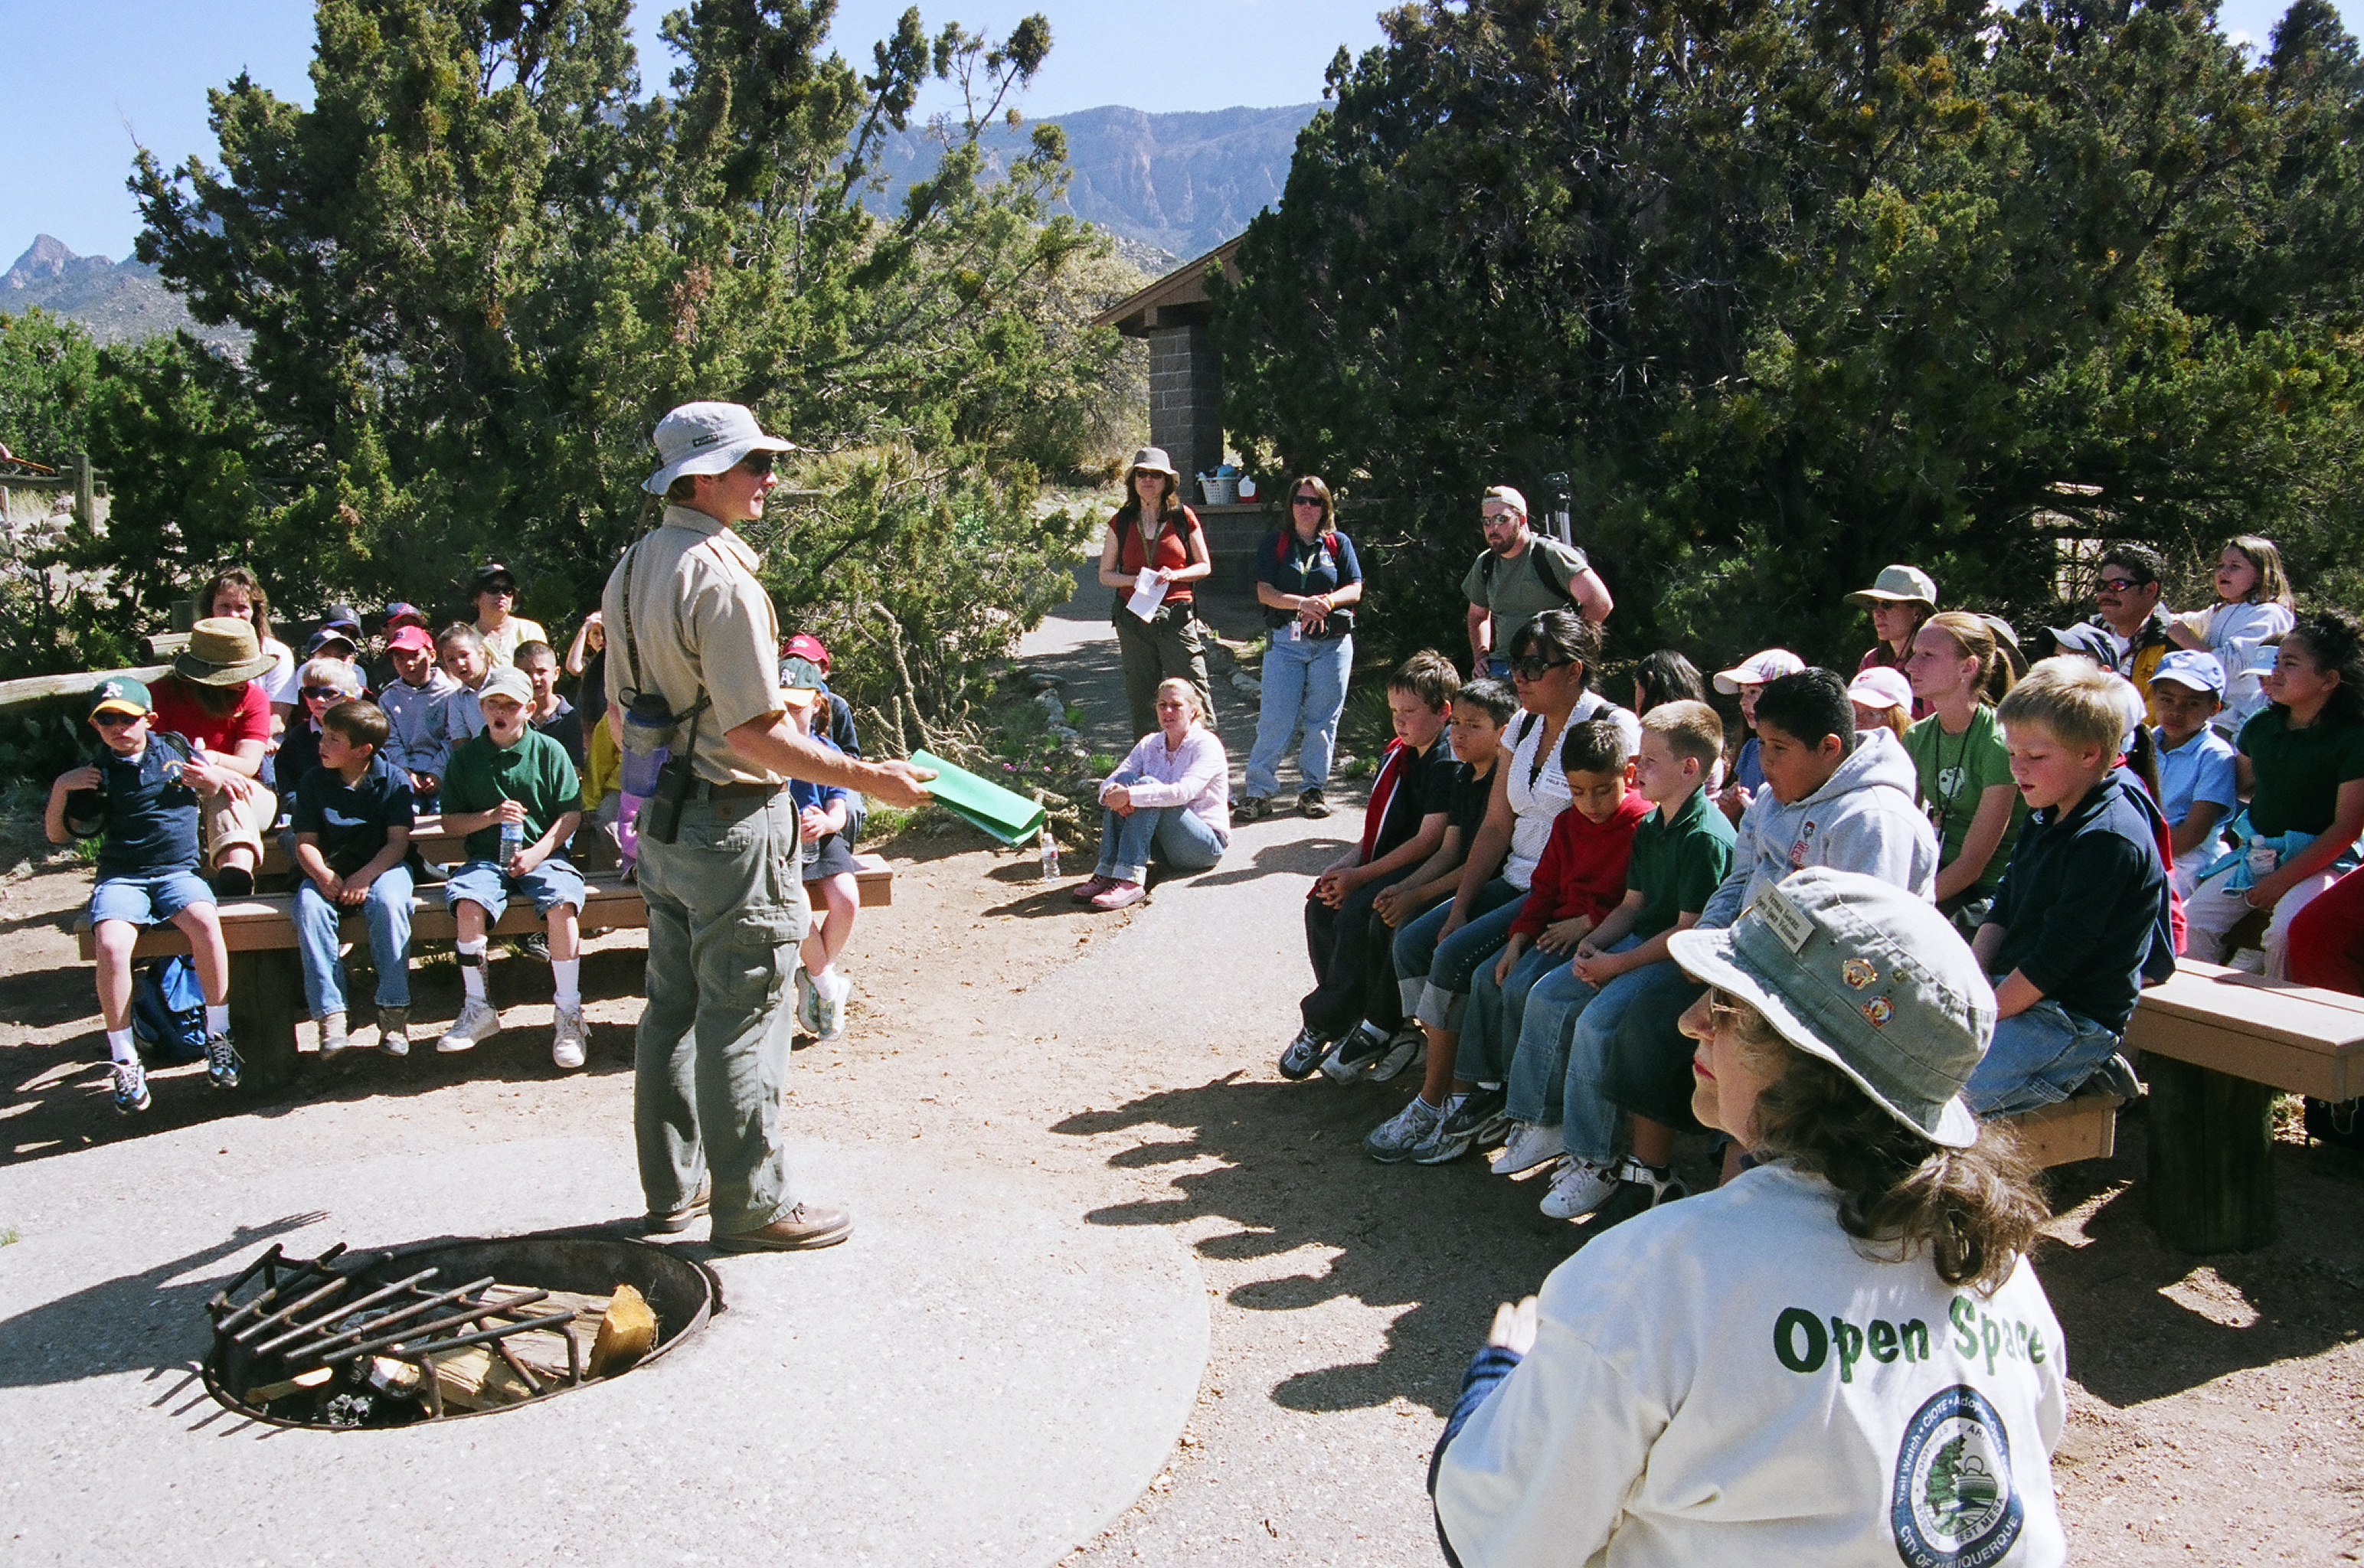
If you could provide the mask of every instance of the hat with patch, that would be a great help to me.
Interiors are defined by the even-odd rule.
[[[1890,667],[1876,666],[1858,673],[1848,686],[1847,694],[1851,701],[1873,708],[1912,707],[1913,699],[1909,682],[1900,671]]]
[[[2202,651],[2179,650],[2167,653],[2151,676],[2152,684],[2166,681],[2221,698],[2225,688],[2226,679],[2223,664],[2213,653]]]
[[[153,711],[150,690],[144,683],[128,676],[117,676],[101,683],[91,695],[87,714],[94,715],[103,711],[116,711],[136,716],[144,716]]]
[[[1770,649],[1756,653],[1737,665],[1715,674],[1712,682],[1719,693],[1734,695],[1745,685],[1760,685],[1779,677],[1801,672],[1806,668],[1804,661],[1795,653],[1784,649]]]
[[[662,466],[642,485],[651,494],[663,495],[675,479],[686,475],[724,473],[754,451],[789,451],[797,450],[792,442],[764,433],[752,410],[736,403],[704,401],[678,406],[658,423],[653,437]]]
[[[1920,603],[1934,610],[1937,603],[1937,590],[1932,576],[1916,567],[1901,563],[1889,565],[1879,573],[1872,587],[1845,595],[1845,602],[1849,605],[1868,608],[1885,604]]]
[[[803,707],[812,706],[826,684],[823,672],[809,659],[793,656],[783,661],[780,670],[780,684],[784,699],[790,706]]]
[[[1924,898],[1864,873],[1812,866],[1759,893],[1730,929],[1679,931],[1669,937],[1670,954],[1689,975],[1755,1007],[1786,1041],[1835,1066],[1897,1120],[1943,1146],[1966,1149],[1977,1141],[1979,1123],[1960,1095],[1991,1040],[1998,1011],[1990,984],[1952,923]]]
[[[505,696],[523,706],[530,706],[534,699],[531,683],[528,676],[513,665],[505,664],[494,667],[475,692],[480,705],[485,699],[496,696]]]
[[[434,646],[433,637],[422,624],[407,624],[395,630],[388,638],[386,645],[389,651],[433,651]]]
[[[326,651],[340,650],[349,658],[356,651],[357,646],[354,637],[342,628],[333,625],[324,625],[310,637],[306,645],[304,656],[307,660]]]
[[[320,623],[319,629],[337,628],[357,638],[362,630],[361,622],[357,612],[351,605],[338,604],[331,606]]]

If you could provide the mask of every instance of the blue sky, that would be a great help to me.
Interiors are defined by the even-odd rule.
[[[0,0],[0,33],[11,60],[9,90],[0,97],[0,264],[11,260],[39,232],[52,233],[78,253],[127,257],[138,225],[136,207],[123,184],[136,139],[175,164],[194,152],[212,158],[204,94],[244,71],[281,95],[308,103],[312,0]],[[1025,107],[1038,117],[1115,103],[1154,111],[1295,104],[1319,98],[1324,68],[1341,43],[1358,52],[1379,42],[1378,0],[954,0],[920,6],[931,28],[952,18],[996,34],[1031,10],[1049,16],[1054,49]],[[909,0],[841,0],[833,43],[852,63],[867,68],[870,43],[889,31]],[[640,0],[635,12],[644,81],[660,87],[671,67],[655,38],[656,18],[677,0]],[[2219,12],[2227,30],[2262,39],[2284,7],[2266,0],[2231,0]],[[2364,0],[2342,0],[2351,29],[2364,20]]]

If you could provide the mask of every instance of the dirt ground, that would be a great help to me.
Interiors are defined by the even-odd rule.
[[[1087,914],[1042,882],[1032,856],[993,850],[959,827],[929,834],[925,820],[898,842],[895,906],[864,913],[850,962],[859,988],[846,1043],[799,1049],[787,1106],[792,1128],[837,1141],[909,1146],[946,1167],[1029,1172],[1093,1223],[1165,1226],[1196,1252],[1209,1290],[1214,1339],[1198,1409],[1167,1469],[1134,1507],[1070,1562],[1429,1564],[1438,1560],[1422,1488],[1425,1458],[1496,1300],[1531,1291],[1583,1234],[1536,1213],[1540,1184],[1500,1182],[1474,1160],[1441,1169],[1375,1166],[1355,1142],[1412,1092],[1410,1079],[1381,1088],[1285,1084],[1273,1068],[1305,978],[1297,931],[1270,929],[1267,962],[1224,964],[1196,995],[1146,1016],[1119,987],[1100,1007],[1076,989],[1157,905],[1115,917]],[[2158,1247],[2141,1219],[2144,1143],[2139,1109],[2123,1118],[2116,1158],[2054,1173],[2057,1218],[2038,1266],[2067,1334],[2074,1407],[2054,1472],[2080,1563],[2332,1562],[2364,1559],[2364,1159],[2287,1143],[2278,1151],[2282,1240],[2257,1253],[2197,1261]],[[491,982],[511,1028],[469,1055],[312,1059],[287,1099],[262,1105],[207,1092],[199,1065],[158,1073],[153,1111],[133,1119],[112,1113],[91,980],[63,926],[87,895],[88,873],[60,869],[0,885],[0,1241],[8,1240],[8,1167],[205,1120],[234,1142],[240,1120],[366,1097],[384,1111],[387,1137],[416,1144],[628,1126],[640,937],[618,932],[592,942],[583,974],[591,1026],[588,1067],[563,1075],[549,1063],[547,973],[519,956],[496,959]],[[1325,823],[1260,824],[1244,868],[1210,876],[1196,918],[1285,905],[1360,824],[1351,806]],[[1109,660],[1087,632],[1048,656],[1098,718]],[[430,1035],[458,1010],[456,968],[436,960],[416,974],[416,1031]],[[1236,762],[1245,752],[1253,702],[1231,701],[1224,728]]]

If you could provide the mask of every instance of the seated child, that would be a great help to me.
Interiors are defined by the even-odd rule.
[[[1987,921],[1973,940],[1972,951],[1993,980],[1999,1019],[1990,1050],[1972,1073],[1964,1098],[1982,1118],[2008,1115],[2068,1098],[2113,1057],[2144,982],[2171,975],[2175,962],[2168,878],[2155,835],[2157,810],[2141,783],[2117,762],[2125,729],[2124,680],[2073,655],[2040,661],[1999,706],[2014,777],[2031,810]]]
[[[1626,898],[1636,830],[1652,806],[1644,794],[1628,788],[1628,761],[1622,731],[1611,720],[1568,724],[1560,743],[1558,761],[1570,790],[1571,806],[1557,816],[1500,955],[1476,972],[1456,1052],[1455,1093],[1466,1095],[1463,1115],[1448,1132],[1444,1122],[1413,1158],[1426,1163],[1456,1157],[1488,1135],[1512,1098],[1531,1111],[1527,1099],[1503,1088],[1505,1080],[1520,1078],[1528,1064],[1513,1062],[1542,984],[1567,973],[1569,960]],[[1681,701],[1657,706],[1655,715],[1701,706]],[[1655,720],[1645,715],[1643,747],[1646,754]]]
[[[528,719],[532,728],[561,744],[579,773],[585,765],[586,756],[583,730],[577,709],[555,690],[561,672],[559,657],[549,644],[530,639],[517,646],[512,662],[527,675],[535,693]]]
[[[54,782],[45,814],[46,835],[52,844],[103,834],[90,906],[99,999],[114,1075],[113,1104],[123,1115],[148,1110],[152,1100],[131,1031],[132,952],[142,928],[168,921],[185,934],[206,1001],[207,1079],[217,1088],[237,1088],[240,1062],[231,1041],[227,1002],[227,957],[212,889],[199,874],[199,808],[196,794],[180,776],[188,753],[151,733],[151,700],[145,684],[119,676],[103,683],[94,694],[87,718],[106,747],[97,762],[68,771]]]
[[[1382,984],[1391,994],[1394,980],[1384,961],[1373,974],[1371,932],[1374,901],[1382,891],[1401,882],[1432,856],[1443,842],[1459,764],[1443,740],[1459,674],[1451,662],[1433,650],[1423,650],[1399,665],[1390,677],[1388,696],[1396,738],[1388,747],[1366,806],[1361,841],[1322,872],[1306,898],[1304,928],[1317,984],[1300,1002],[1301,1028],[1281,1055],[1277,1068],[1288,1080],[1302,1080],[1315,1071],[1334,1044],[1369,1017],[1368,995]]]
[[[2213,653],[2180,650],[2165,656],[2152,678],[2151,705],[2159,717],[2154,734],[2161,795],[2158,802],[2169,829],[2172,861],[2171,880],[2177,893],[2188,900],[2195,891],[2198,873],[2215,859],[2223,827],[2238,810],[2236,751],[2211,723],[2222,707],[2225,671]]]
[[[1708,901],[1724,879],[1736,835],[1703,787],[1724,742],[1721,719],[1705,704],[1677,704],[1649,716],[1636,768],[1640,795],[1656,807],[1635,831],[1627,891],[1619,906],[1578,946],[1573,962],[1539,984],[1530,1005],[1513,1079],[1524,1082],[1521,1108],[1547,1110],[1549,1075],[1563,1061],[1557,1150],[1545,1128],[1528,1134],[1524,1148],[1507,1148],[1500,1173],[1510,1174],[1564,1151],[1540,1209],[1548,1218],[1573,1220],[1601,1210],[1613,1200],[1661,1199],[1652,1183],[1666,1160],[1645,1161],[1630,1175],[1617,1157],[1618,1109],[1604,1090],[1607,1063],[1624,1016],[1634,1001],[1667,978],[1670,936],[1698,924]],[[1636,1118],[1635,1145],[1648,1152],[1676,1130],[1663,1126],[1664,1140],[1653,1140]],[[1603,1212],[1602,1222],[1612,1225],[1625,1215]]]
[[[319,762],[323,715],[336,705],[362,695],[362,684],[357,667],[340,657],[315,655],[301,666],[298,675],[298,711],[287,722],[273,759],[273,779],[283,818],[293,815],[299,784],[306,774]]]
[[[585,881],[560,851],[580,821],[579,781],[562,747],[530,728],[526,717],[532,695],[530,682],[511,665],[486,673],[474,695],[486,728],[454,750],[442,791],[444,828],[466,835],[466,861],[453,869],[444,893],[453,914],[465,1001],[459,1018],[438,1041],[438,1051],[463,1051],[500,1030],[501,1020],[486,996],[485,964],[490,929],[502,917],[512,895],[527,897],[546,919],[555,995],[552,1060],[561,1069],[578,1069],[585,1059],[579,985],[578,914],[585,901]],[[513,847],[503,850],[504,827],[509,828]]]
[[[2303,616],[2277,649],[2275,667],[2263,684],[2269,706],[2243,727],[2238,742],[2240,781],[2250,789],[2248,856],[2224,874],[2207,878],[2186,905],[2189,955],[2204,962],[2222,962],[2224,937],[2248,909],[2272,910],[2265,936],[2266,975],[2286,979],[2290,923],[2305,905],[2358,863],[2358,840],[2364,832],[2364,624],[2344,611],[2329,610]]]
[[[620,866],[627,876],[632,874],[637,841],[629,818],[624,815],[621,790],[621,753],[612,727],[604,716],[589,727],[586,740],[586,765],[583,773],[582,810],[597,831],[590,839],[586,854],[595,856],[594,869],[602,864]]]
[[[374,971],[379,1049],[393,1056],[407,1055],[408,1006],[407,951],[411,928],[413,884],[406,861],[416,811],[407,774],[382,754],[390,728],[383,709],[365,700],[346,700],[326,709],[318,742],[318,761],[296,786],[294,807],[295,861],[304,878],[296,891],[294,915],[309,1012],[319,1027],[321,1055],[335,1055],[348,1047],[345,972],[340,951],[340,925],[346,911],[359,908],[366,924]],[[305,697],[310,698],[309,669]]]
[[[2227,678],[2220,694],[2225,706],[2214,724],[2229,739],[2237,738],[2242,727],[2268,704],[2256,666],[2271,662],[2270,648],[2295,625],[2293,598],[2278,548],[2269,539],[2247,534],[2228,539],[2221,550],[2213,580],[2218,601],[2208,609],[2167,619],[2168,639],[2179,648],[2213,653]]]
[[[455,622],[441,633],[437,643],[440,666],[455,686],[445,705],[445,740],[452,750],[482,732],[485,722],[478,704],[483,684],[493,664],[483,639],[473,627]]]
[[[841,1040],[844,1034],[844,1007],[852,990],[851,981],[836,967],[850,938],[859,906],[857,868],[849,834],[855,795],[842,787],[796,780],[788,786],[797,809],[803,851],[802,878],[814,910],[797,977],[798,1020],[823,1044]],[[804,658],[790,658],[782,665],[782,693],[790,727],[830,751],[838,750],[832,739],[815,724],[826,722],[823,676],[818,666]]]
[[[1734,824],[1767,780],[1760,762],[1761,745],[1756,733],[1756,706],[1766,684],[1770,681],[1806,669],[1803,660],[1790,651],[1777,648],[1762,651],[1731,669],[1718,673],[1712,679],[1718,693],[1738,695],[1744,729],[1749,734],[1733,757],[1728,779],[1716,804]]]
[[[418,809],[433,809],[451,751],[449,706],[461,685],[436,665],[433,639],[423,626],[406,624],[390,630],[386,648],[395,678],[384,685],[376,701],[387,717],[391,731],[381,754],[407,776]]]
[[[1754,795],[1736,829],[1728,873],[1696,922],[1704,930],[1728,928],[1758,894],[1797,870],[1815,864],[1868,874],[1933,901],[1939,842],[1917,799],[1918,778],[1911,755],[1886,728],[1857,733],[1846,684],[1834,672],[1812,667],[1767,683],[1757,699],[1755,720],[1766,784]],[[1633,1153],[1620,1169],[1621,1189],[1594,1216],[1595,1229],[1684,1193],[1670,1174],[1675,1131],[1691,1127],[1691,1046],[1677,1024],[1703,989],[1676,969],[1654,967],[1626,1006],[1603,1068],[1601,1094],[1632,1117]],[[1736,1168],[1737,1146],[1727,1151],[1727,1172]]]
[[[1401,929],[1456,893],[1470,847],[1487,816],[1505,728],[1520,706],[1510,684],[1487,676],[1461,685],[1451,699],[1445,740],[1454,762],[1444,834],[1433,854],[1400,880],[1378,889],[1372,900],[1364,967],[1367,978],[1361,1024],[1339,1042],[1320,1066],[1325,1076],[1341,1084],[1363,1077],[1384,1083],[1400,1074],[1425,1043],[1418,1028],[1406,1029],[1407,1006],[1394,965],[1393,947]]]

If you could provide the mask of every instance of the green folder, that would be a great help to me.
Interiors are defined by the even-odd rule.
[[[938,776],[928,784],[935,802],[1009,847],[1034,840],[1048,818],[1045,807],[921,749],[909,758],[915,766],[934,771]]]

